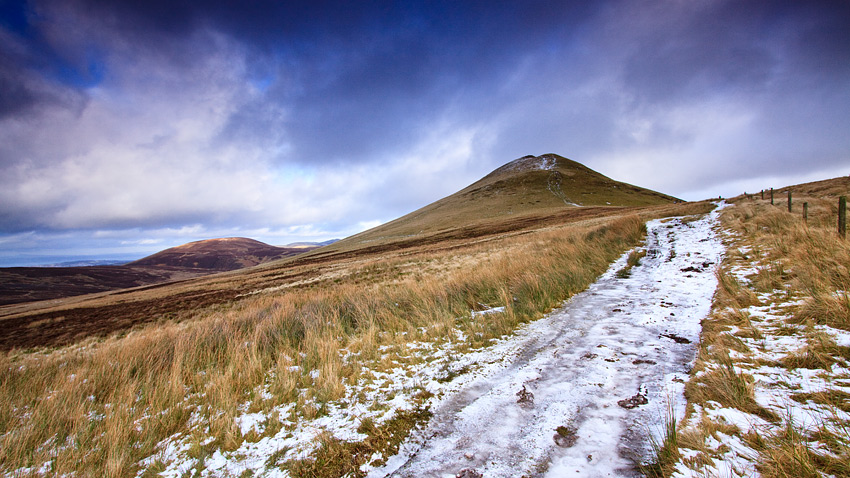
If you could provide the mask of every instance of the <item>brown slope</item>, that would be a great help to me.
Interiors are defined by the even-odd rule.
[[[33,301],[53,299],[146,285],[171,280],[173,276],[172,271],[147,269],[124,266],[86,266],[84,267],[22,267],[0,268],[0,305],[13,304]]]
[[[128,264],[132,266],[189,268],[194,269],[205,269],[215,271],[229,271],[253,266],[306,252],[310,248],[286,248],[269,245],[252,239],[236,237],[230,238],[212,239],[192,242],[165,250]]]

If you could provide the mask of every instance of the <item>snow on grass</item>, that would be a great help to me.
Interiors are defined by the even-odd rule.
[[[472,311],[471,314],[472,319],[476,319],[476,318],[485,316],[490,314],[499,313],[504,313],[507,307],[502,306],[500,307],[495,307],[489,308],[479,311]]]
[[[320,437],[327,433],[337,439],[345,441],[361,441],[368,436],[357,431],[364,420],[368,419],[378,426],[395,417],[399,411],[411,410],[417,406],[416,396],[425,391],[435,395],[435,400],[455,392],[470,380],[510,361],[520,351],[506,338],[496,340],[492,348],[462,354],[457,351],[464,343],[463,333],[458,329],[454,331],[455,341],[442,343],[422,341],[404,344],[404,348],[393,346],[381,346],[383,355],[378,363],[389,357],[398,357],[397,366],[386,371],[365,367],[359,382],[346,385],[345,397],[339,401],[324,404],[324,414],[309,420],[295,413],[295,403],[283,404],[265,412],[247,412],[250,402],[239,408],[245,411],[233,420],[245,438],[253,433],[261,438],[253,441],[245,440],[237,449],[230,451],[217,449],[204,460],[192,456],[192,444],[196,434],[203,425],[196,422],[194,428],[171,437],[158,445],[158,453],[142,462],[143,468],[148,468],[158,461],[167,465],[158,475],[166,477],[180,477],[189,470],[198,469],[200,476],[238,476],[247,471],[264,476],[289,476],[278,467],[286,461],[308,458],[318,448]],[[504,307],[471,312],[472,317],[480,319],[489,314],[504,313]],[[280,429],[274,434],[265,433],[271,417],[279,417]],[[348,361],[357,355],[343,349],[342,354]],[[314,380],[319,377],[317,371],[304,372]],[[261,390],[261,396],[270,397],[268,390]],[[376,455],[372,461],[380,461],[382,457]]]
[[[676,478],[714,476],[745,477],[758,476],[767,459],[765,454],[777,448],[787,437],[789,427],[793,428],[807,453],[846,460],[848,456],[839,456],[814,437],[825,430],[846,450],[850,443],[850,414],[836,406],[835,401],[814,398],[837,392],[848,392],[850,370],[846,361],[838,359],[829,366],[810,365],[803,361],[815,357],[810,349],[825,336],[839,346],[850,346],[850,333],[823,325],[804,325],[793,323],[795,312],[804,304],[805,299],[795,298],[788,283],[772,292],[758,294],[760,305],[741,309],[756,333],[745,333],[744,329],[732,325],[726,333],[734,336],[748,348],[747,352],[728,352],[733,359],[735,372],[752,378],[752,393],[756,404],[777,418],[772,420],[712,401],[694,406],[686,421],[685,432],[703,429],[708,454],[684,447],[672,476]],[[762,266],[747,247],[735,246],[741,236],[728,234],[727,239],[739,252],[737,261],[728,272],[745,287],[753,287],[752,281]],[[732,434],[705,430],[704,417],[719,425],[732,425],[740,431]],[[721,363],[708,362],[705,369],[693,376],[697,379],[723,367]],[[823,334],[816,340],[815,334]]]
[[[488,476],[513,476],[518,469],[539,470],[552,460],[550,475],[573,469],[613,472],[633,465],[632,459],[646,454],[647,423],[657,423],[668,402],[683,403],[683,384],[693,360],[700,330],[699,321],[707,314],[716,284],[713,265],[719,262],[722,246],[711,229],[717,218],[716,211],[701,221],[663,220],[648,223],[647,255],[628,278],[616,277],[629,258],[625,253],[594,285],[545,318],[520,327],[514,335],[493,340],[491,346],[470,351],[459,329],[443,342],[415,341],[400,347],[382,347],[383,356],[372,366],[366,365],[357,382],[346,384],[344,398],[327,404],[304,402],[322,411],[315,418],[305,418],[291,402],[251,413],[247,402],[233,424],[244,437],[237,449],[225,450],[209,440],[202,440],[203,453],[198,453],[198,437],[210,432],[205,424],[195,419],[191,428],[158,444],[157,453],[140,463],[145,468],[157,466],[159,476],[177,477],[193,470],[200,476],[239,476],[250,471],[256,476],[289,476],[280,466],[288,461],[307,458],[317,450],[323,436],[345,441],[360,441],[367,437],[358,431],[366,419],[378,427],[405,410],[424,405],[436,413],[428,428],[407,439],[396,456],[374,455],[359,471],[376,477],[395,473],[401,476],[419,476],[436,471],[453,474],[465,467],[477,467]],[[552,440],[557,428],[569,425],[576,434],[576,443],[563,450]],[[505,313],[505,306],[470,312],[472,320],[486,320],[489,314]],[[651,404],[626,410],[616,402],[640,396]],[[345,349],[341,353],[347,363],[358,355]],[[517,404],[520,391],[528,391],[528,402]],[[379,370],[377,365],[395,359],[393,368]],[[309,378],[318,379],[318,371],[300,371]],[[265,388],[258,395],[271,398]],[[430,437],[446,433],[444,440]]]

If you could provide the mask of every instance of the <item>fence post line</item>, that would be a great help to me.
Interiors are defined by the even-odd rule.
[[[838,215],[838,231],[839,235],[842,239],[846,238],[846,196],[839,196]]]

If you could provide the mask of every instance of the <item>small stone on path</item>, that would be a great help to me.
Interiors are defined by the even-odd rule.
[[[465,468],[459,472],[456,476],[456,478],[483,478],[483,475],[475,470],[470,468]]]
[[[626,409],[632,409],[636,408],[641,405],[644,405],[648,403],[646,396],[640,393],[639,393],[627,399],[618,400],[618,405]]]

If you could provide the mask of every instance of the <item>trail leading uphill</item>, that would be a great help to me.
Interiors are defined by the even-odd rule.
[[[684,413],[683,385],[696,352],[701,320],[708,314],[716,284],[714,270],[724,249],[713,230],[719,214],[718,209],[699,221],[687,221],[680,218],[650,221],[644,259],[628,273],[621,272],[628,258],[625,254],[591,287],[548,316],[523,328],[512,338],[490,348],[478,361],[489,365],[434,407],[434,416],[426,428],[409,439],[398,455],[390,458],[385,466],[371,470],[369,477],[482,476],[489,478],[523,476],[635,476],[635,464],[649,453],[648,433],[658,433],[669,403]]]
[[[649,455],[649,433],[658,432],[669,403],[676,405],[680,418],[684,411],[684,381],[696,354],[701,319],[708,314],[716,284],[714,270],[725,249],[713,231],[720,212],[716,210],[699,220],[677,218],[649,221],[642,262],[624,274],[629,254],[622,255],[597,282],[545,317],[521,327],[513,334],[494,340],[491,346],[464,351],[459,345],[467,342],[461,329],[452,329],[450,342],[406,342],[397,367],[369,370],[355,383],[347,384],[344,398],[326,405],[326,412],[314,418],[290,421],[295,403],[285,403],[265,411],[253,412],[247,402],[233,420],[243,436],[256,432],[259,440],[244,440],[236,450],[217,449],[202,459],[192,453],[198,436],[207,436],[209,429],[176,434],[158,444],[156,453],[140,462],[141,470],[161,465],[160,476],[177,478],[199,468],[203,477],[258,476],[286,478],[300,476],[280,468],[279,463],[308,459],[328,436],[352,444],[368,439],[360,427],[367,418],[378,424],[422,405],[434,414],[426,425],[412,433],[393,457],[376,452],[358,470],[370,477],[488,477],[636,476],[635,464]],[[503,312],[503,307],[473,312],[472,320],[488,320],[489,314]],[[272,416],[285,425],[270,435],[264,431]],[[423,404],[417,398],[423,390],[430,394]],[[204,424],[203,416],[196,412],[196,427]],[[266,386],[258,394],[271,396]],[[343,360],[353,353],[342,349]]]

